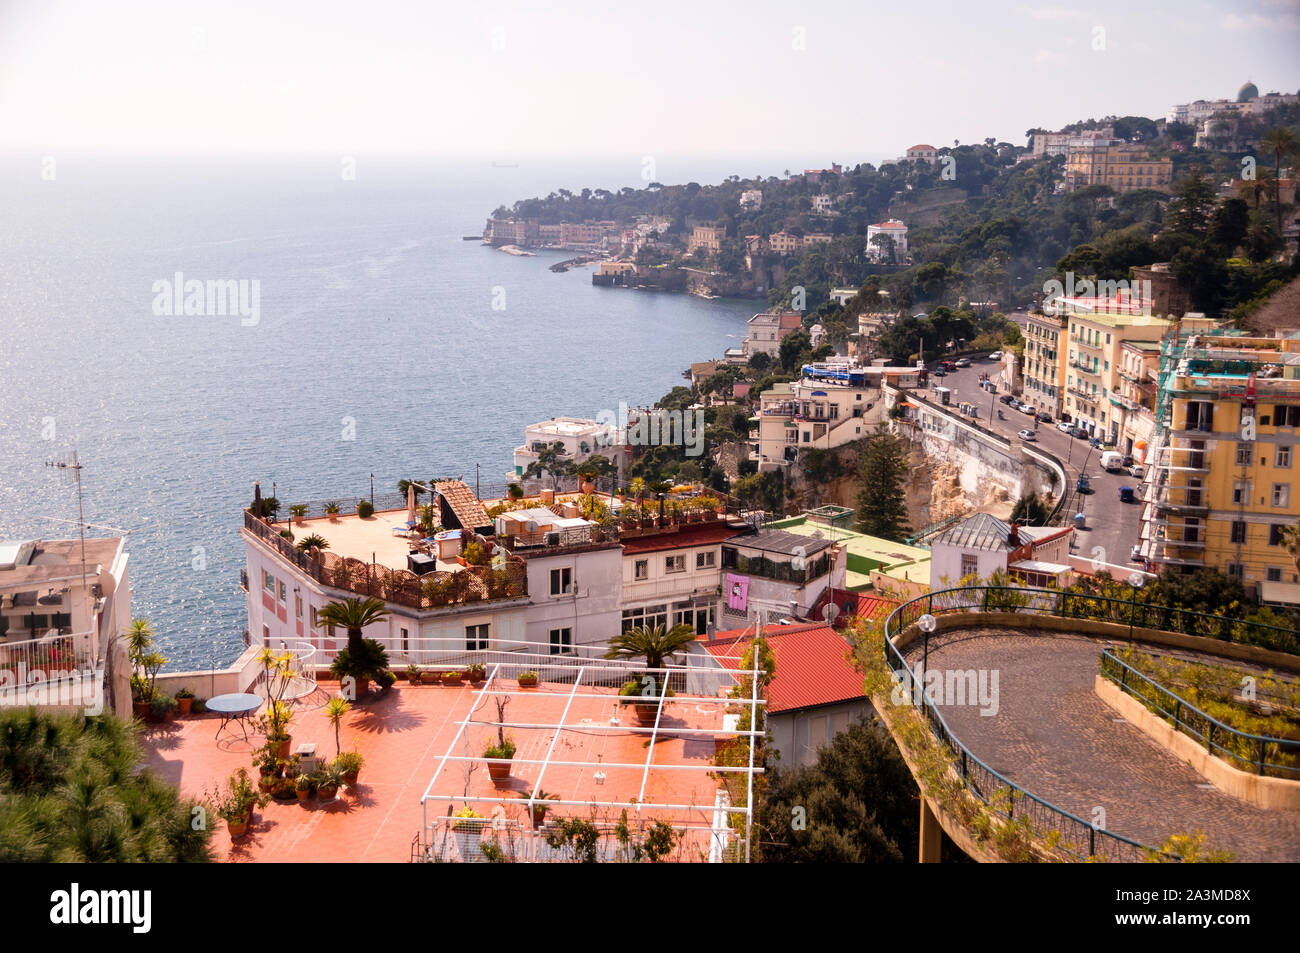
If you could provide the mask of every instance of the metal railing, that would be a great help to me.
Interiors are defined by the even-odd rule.
[[[50,635],[36,639],[0,643],[0,683],[7,687],[16,687],[66,678],[79,678],[96,666],[93,633],[60,634],[54,629]]]
[[[1300,740],[1257,735],[1241,731],[1215,718],[1118,657],[1111,649],[1104,649],[1099,660],[1099,673],[1149,709],[1169,719],[1176,728],[1204,744],[1209,753],[1234,762],[1260,775],[1300,779]]]
[[[984,803],[1004,809],[1009,822],[1027,816],[1036,835],[1049,831],[1060,832],[1055,847],[1081,860],[1093,858],[1111,861],[1138,862],[1147,860],[1156,849],[1124,836],[1103,829],[1035,795],[988,766],[958,739],[925,692],[917,692],[912,699],[927,719],[933,734],[955,754],[959,775],[968,789]],[[1037,612],[1060,615],[1066,600],[1058,598],[1067,594],[1045,590],[1015,589],[1008,587],[961,587],[920,596],[898,607],[887,618],[884,629],[884,651],[886,663],[895,671],[908,671],[913,679],[923,678],[923,672],[913,671],[893,639],[922,616],[958,612],[1018,611]],[[927,656],[929,635],[924,635]]]

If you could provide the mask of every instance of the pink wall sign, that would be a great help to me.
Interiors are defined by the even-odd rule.
[[[747,596],[749,581],[748,577],[731,574],[727,574],[726,579],[728,608],[742,612],[747,610]]]

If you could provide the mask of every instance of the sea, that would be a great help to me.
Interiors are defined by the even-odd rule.
[[[714,358],[743,339],[745,322],[763,303],[592,287],[589,267],[554,274],[547,266],[572,255],[552,251],[518,258],[470,240],[497,206],[561,189],[644,187],[645,157],[238,158],[19,156],[0,159],[0,540],[76,537],[79,500],[73,471],[51,465],[78,458],[88,535],[126,537],[134,616],[151,619],[170,670],[221,668],[242,652],[247,619],[238,575],[245,562],[239,530],[256,481],[287,505],[295,501],[361,498],[394,490],[399,479],[460,475],[503,482],[527,424],[560,415],[585,417],[654,401],[679,383],[689,362]],[[656,181],[704,183],[828,164],[812,156],[657,157]],[[226,313],[188,313],[175,287],[196,280],[236,292]]]

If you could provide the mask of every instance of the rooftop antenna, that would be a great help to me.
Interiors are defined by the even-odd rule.
[[[47,467],[51,467],[71,473],[75,480],[77,492],[79,513],[78,525],[80,537],[82,574],[82,589],[86,588],[87,565],[85,543],[85,536],[84,505],[81,476],[82,466],[79,462],[75,448],[71,453],[70,460],[66,459],[46,461]]]

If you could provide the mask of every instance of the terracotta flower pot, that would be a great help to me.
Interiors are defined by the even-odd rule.
[[[290,747],[292,742],[292,737],[290,736],[283,740],[275,743],[273,750],[273,754],[277,759],[286,760],[289,758]]]
[[[490,779],[495,783],[503,782],[508,780],[510,776],[512,767],[512,762],[508,759],[494,759],[486,761],[488,768]]]
[[[439,683],[441,679],[440,673],[434,672],[421,672],[420,681],[424,684],[432,684]]]
[[[539,830],[545,821],[546,816],[549,809],[546,807],[534,807],[530,809],[532,827]]]
[[[189,715],[191,712],[194,699],[191,697],[181,697],[176,699],[177,704],[180,715]]]
[[[449,686],[459,686],[462,680],[462,676],[460,672],[446,672],[443,677],[443,683]]]
[[[232,840],[237,840],[243,837],[247,832],[249,824],[249,819],[245,818],[240,820],[228,820],[227,825],[229,834]]]
[[[149,703],[136,701],[132,703],[133,712],[136,717],[146,721],[151,718],[151,707]]]
[[[334,800],[337,794],[337,788],[332,786],[320,785],[317,791],[318,797],[321,802],[329,802]]]
[[[535,675],[529,676],[521,675],[516,679],[520,688],[535,688],[538,683],[538,677]]]

